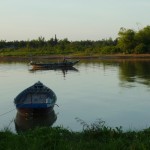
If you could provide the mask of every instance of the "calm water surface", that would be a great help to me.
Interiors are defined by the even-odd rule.
[[[23,90],[28,87],[34,84],[35,82],[40,81],[55,92],[57,96],[57,105],[60,107],[54,106],[54,112],[57,117],[51,125],[56,126],[60,125],[71,130],[76,131],[82,130],[82,125],[74,118],[79,118],[90,124],[100,119],[104,120],[108,126],[114,127],[118,126],[122,126],[126,130],[131,129],[136,130],[145,128],[150,126],[150,61],[130,61],[124,60],[114,61],[90,60],[86,61],[82,59],[79,64],[76,65],[74,70],[69,70],[65,71],[59,70],[44,70],[32,71],[30,67],[26,63],[16,62],[18,63],[0,62],[0,67],[0,129],[7,127],[11,128],[12,131],[15,131],[15,125],[14,120],[17,116],[17,112],[14,105],[13,101],[16,96]],[[10,113],[3,115],[2,114],[9,111],[12,111]]]

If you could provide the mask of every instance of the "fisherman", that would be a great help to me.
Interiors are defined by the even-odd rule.
[[[67,60],[65,58],[64,56],[63,63],[67,63]]]

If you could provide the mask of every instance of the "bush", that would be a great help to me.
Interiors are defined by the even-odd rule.
[[[120,51],[120,49],[116,46],[106,46],[102,48],[101,53],[104,54],[113,54],[121,52]]]
[[[144,53],[146,48],[145,44],[141,43],[134,48],[134,53],[139,54],[140,54]]]

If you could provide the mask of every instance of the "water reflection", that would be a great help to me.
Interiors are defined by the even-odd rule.
[[[20,91],[20,90],[37,81],[40,80],[47,85],[51,87],[56,91],[57,91],[57,95],[60,100],[59,105],[63,109],[58,109],[59,114],[61,115],[55,124],[56,125],[62,125],[65,127],[69,127],[72,131],[77,131],[83,128],[74,118],[78,117],[84,120],[88,123],[93,122],[98,118],[100,118],[105,121],[108,125],[113,127],[122,125],[126,129],[132,128],[140,129],[144,128],[150,124],[149,116],[150,112],[149,107],[150,107],[150,103],[149,99],[150,95],[150,60],[145,61],[145,60],[140,61],[136,60],[129,60],[83,60],[75,66],[81,73],[77,73],[71,70],[47,70],[33,70],[29,71],[28,69],[27,63],[18,63],[20,62],[10,64],[8,63],[1,63],[0,66],[0,84],[1,82],[0,91],[1,98],[0,102],[1,106],[0,111],[2,113],[14,106],[12,100]],[[0,119],[0,126],[2,130],[4,126],[8,126],[9,122],[16,114],[16,112],[11,112],[10,116],[4,117]],[[19,127],[25,129],[30,127],[24,125],[23,121],[28,122],[32,125],[34,121],[30,118],[24,116],[21,123],[17,123],[17,115],[16,118],[16,126],[19,131]],[[62,80],[63,71],[64,71],[66,76],[65,80]],[[137,88],[123,88],[121,87],[135,87]],[[89,114],[89,107],[91,111]]]
[[[64,77],[66,77],[66,73],[67,75],[68,71],[79,72],[79,70],[74,67],[68,67],[66,68],[35,68],[37,69],[33,68],[29,68],[29,72],[34,73],[40,71],[54,70],[55,71],[62,71]]]
[[[34,115],[23,113],[25,114],[23,114],[19,112],[17,112],[15,120],[14,119],[16,131],[17,132],[19,133],[20,132],[26,131],[30,129],[34,129],[36,127],[48,127],[52,126],[57,119],[57,114],[56,116],[54,109],[51,113],[45,114],[43,115],[39,113],[39,114]]]
[[[141,62],[137,61],[125,61],[121,63],[120,62],[119,69],[119,77],[122,82],[121,83],[123,86],[125,83],[126,82],[135,82],[146,85],[150,86],[150,63],[145,61]]]

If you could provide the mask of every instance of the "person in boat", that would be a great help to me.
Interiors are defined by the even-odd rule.
[[[67,59],[64,58],[63,61],[63,63],[67,63]]]

